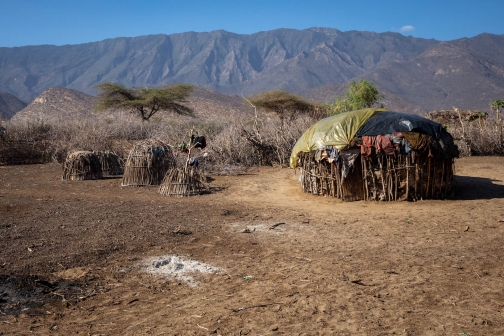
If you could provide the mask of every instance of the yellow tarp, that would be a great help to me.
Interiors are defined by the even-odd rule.
[[[299,159],[298,154],[301,152],[309,152],[320,147],[329,146],[333,146],[340,150],[346,147],[354,137],[357,132],[370,118],[378,113],[387,111],[385,108],[377,109],[370,108],[366,109],[343,113],[320,120],[309,128],[301,137],[294,146],[290,159],[290,168],[296,168]]]

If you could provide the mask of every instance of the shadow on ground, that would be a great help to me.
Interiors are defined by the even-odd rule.
[[[470,176],[455,176],[454,183],[454,194],[455,192],[454,200],[470,200],[487,199],[504,198],[504,185],[495,183],[503,181],[489,178],[476,177]]]

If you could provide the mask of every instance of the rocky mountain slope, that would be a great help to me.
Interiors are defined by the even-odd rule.
[[[8,120],[15,114],[19,111],[26,107],[27,105],[26,103],[20,100],[12,94],[4,92],[0,92],[0,119],[4,119]]]
[[[374,83],[378,83],[379,87],[406,100],[414,105],[420,106],[427,110],[442,109],[449,109],[453,106],[469,109],[480,109],[488,111],[491,101],[504,98],[504,35],[483,34],[473,38],[441,43],[411,60],[388,64],[363,76]]]
[[[49,87],[65,87],[89,93],[95,93],[93,86],[104,81],[115,81],[127,86],[161,85],[178,82],[185,82],[234,94],[242,92],[246,94],[272,88],[281,88],[293,91],[326,84],[328,80],[332,83],[342,83],[375,68],[391,62],[409,60],[440,42],[403,36],[397,33],[343,32],[333,29],[312,28],[305,30],[281,29],[248,35],[241,35],[223,31],[204,33],[191,32],[171,35],[154,35],[129,38],[116,38],[87,44],[56,46],[48,45],[11,48],[0,48],[0,91],[10,92],[29,102]]]
[[[153,35],[130,38],[117,38],[96,42],[76,45],[54,46],[48,45],[11,48],[0,48],[0,92],[7,92],[29,102],[51,87],[64,87],[93,95],[97,93],[93,86],[106,81],[117,82],[129,87],[144,86],[158,86],[180,82],[184,82],[231,95],[246,95],[272,89],[282,89],[297,93],[327,89],[329,84],[345,84],[352,80],[367,78],[377,85],[386,94],[386,99],[400,102],[419,111],[446,108],[455,105],[462,108],[487,108],[490,101],[504,97],[504,35],[483,34],[472,38],[446,42],[408,37],[395,33],[379,33],[352,31],[347,32],[326,28],[312,28],[304,30],[280,29],[244,35],[221,31],[202,33],[191,32],[171,35]]]

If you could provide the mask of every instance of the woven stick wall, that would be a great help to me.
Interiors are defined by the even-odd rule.
[[[365,200],[393,201],[404,200],[416,200],[434,198],[445,198],[451,194],[454,169],[454,158],[430,157],[426,153],[412,157],[401,155],[383,155],[377,154],[369,156],[359,156],[354,164],[353,169],[347,177],[343,179],[341,161],[330,163],[326,161],[315,161],[315,153],[300,153],[301,181],[303,190],[312,194],[339,198],[346,201]]]
[[[122,175],[124,171],[124,163],[122,159],[115,153],[110,151],[104,151],[100,152],[94,152],[97,156],[100,162],[103,176],[115,176]]]
[[[354,169],[352,173],[345,178],[343,178],[341,161],[330,163],[326,161],[316,161],[314,152],[307,153],[303,152],[299,153],[299,165],[301,168],[301,180],[303,191],[316,195],[336,197],[346,201],[351,201],[360,200],[364,198],[362,191],[362,176],[359,170]],[[359,164],[360,159],[357,159],[355,164]]]
[[[137,143],[129,153],[125,166],[122,182],[122,186],[139,186],[160,185],[167,171],[171,168],[175,167],[175,160],[170,148],[165,144],[156,140],[145,140]]]
[[[429,157],[427,153],[413,157],[398,155],[391,156],[383,155],[379,155],[363,157],[362,161],[363,191],[365,196],[364,200],[379,200],[386,201],[409,200],[414,201],[424,199],[445,198],[451,194],[454,174],[454,158],[433,157]]]
[[[87,180],[98,179],[102,178],[102,174],[101,165],[99,160],[97,156],[93,152],[87,151],[78,151],[69,154],[66,159],[63,165],[63,173],[62,180]]]
[[[209,188],[206,182],[206,176],[200,172],[198,168],[189,166],[184,168],[174,168],[169,170],[163,180],[159,189],[159,193],[166,196],[177,196],[181,197],[195,195],[209,189]]]

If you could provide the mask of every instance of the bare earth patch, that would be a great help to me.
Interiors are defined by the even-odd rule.
[[[504,335],[504,222],[504,157],[472,157],[456,160],[456,198],[449,200],[432,200],[413,203],[344,202],[302,193],[294,170],[265,168],[237,176],[213,176],[214,193],[184,198],[161,197],[156,188],[120,187],[120,179],[112,178],[94,181],[61,181],[61,166],[55,164],[0,167],[0,334],[85,335],[436,335]]]

